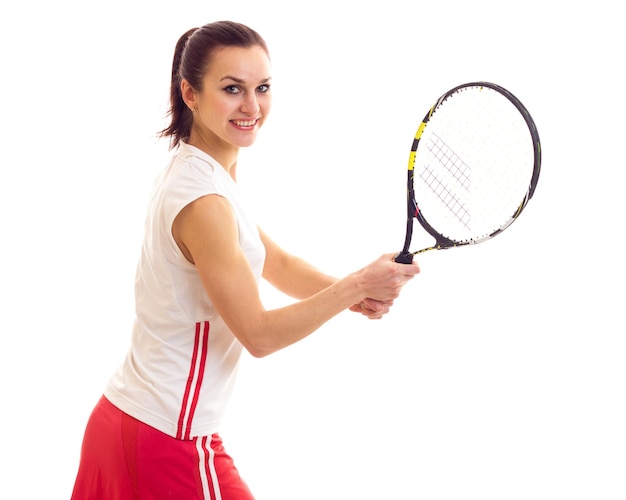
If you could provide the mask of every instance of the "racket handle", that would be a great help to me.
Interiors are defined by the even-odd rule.
[[[405,264],[411,264],[413,261],[413,255],[412,253],[403,251],[396,255],[394,259],[395,262]]]

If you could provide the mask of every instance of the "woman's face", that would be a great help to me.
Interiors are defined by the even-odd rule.
[[[201,136],[204,143],[212,149],[217,148],[247,147],[254,143],[258,131],[264,122],[270,110],[271,104],[270,81],[270,65],[268,56],[264,49],[258,46],[253,46],[248,48],[234,47],[223,47],[213,53],[208,70],[204,77],[202,91],[193,93],[193,103],[188,103],[194,111],[194,127]]]

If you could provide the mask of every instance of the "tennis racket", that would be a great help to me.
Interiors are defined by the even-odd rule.
[[[518,218],[533,195],[539,178],[541,163],[541,149],[538,131],[530,114],[521,102],[510,92],[498,85],[486,82],[474,82],[455,87],[440,97],[426,115],[418,129],[413,141],[408,161],[407,212],[406,236],[403,249],[395,258],[395,262],[410,264],[414,255],[431,250],[438,250],[484,242],[503,232]],[[410,251],[415,219],[434,240],[434,244]]]

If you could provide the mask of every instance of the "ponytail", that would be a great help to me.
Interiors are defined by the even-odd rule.
[[[193,117],[191,111],[187,106],[182,97],[181,86],[182,79],[180,70],[184,50],[190,37],[199,28],[192,28],[181,36],[176,45],[172,65],[170,93],[170,104],[168,112],[170,119],[170,125],[159,133],[159,137],[170,137],[170,149],[177,147],[182,139],[189,137],[193,121]]]

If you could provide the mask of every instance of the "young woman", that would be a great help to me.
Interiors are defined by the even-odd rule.
[[[244,348],[254,357],[263,357],[303,339],[342,310],[350,309],[375,320],[386,314],[403,285],[420,271],[417,265],[395,264],[390,253],[340,280],[329,276],[282,249],[257,227],[235,183],[239,148],[252,145],[271,108],[269,52],[261,36],[246,26],[231,22],[217,22],[186,32],[177,43],[172,70],[170,125],[161,135],[170,138],[175,154],[158,181],[148,211],[144,241],[136,276],[136,318],[128,355],[108,384],[87,425],[72,500],[197,499],[249,500],[253,497],[225,451],[218,433],[221,419],[233,387],[240,354]],[[258,283],[262,277],[299,301],[282,308],[266,311],[259,298]]]

